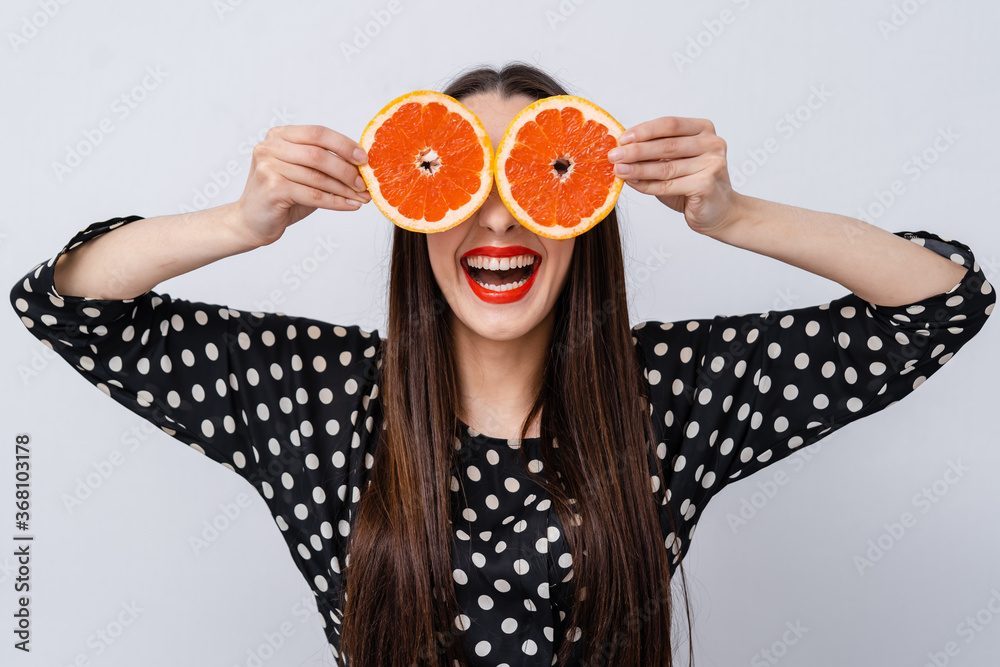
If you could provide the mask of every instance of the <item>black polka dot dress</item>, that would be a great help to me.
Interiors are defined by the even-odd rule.
[[[369,476],[382,417],[377,372],[378,332],[277,313],[250,312],[148,292],[129,300],[102,300],[56,294],[52,267],[61,253],[105,232],[142,218],[133,216],[95,223],[75,235],[55,257],[32,268],[11,290],[10,302],[28,331],[66,360],[102,392],[172,436],[246,479],[265,500],[296,564],[314,592],[333,654],[339,658],[341,615],[338,596],[350,563],[344,547]],[[925,232],[896,233],[968,268],[961,282],[948,291],[903,307],[878,307],[851,294],[825,304],[791,310],[662,323],[644,321],[633,328],[636,355],[648,384],[656,446],[649,456],[652,489],[671,569],[684,557],[705,504],[726,485],[745,478],[851,422],[898,402],[936,372],[982,328],[997,298],[968,246]],[[539,439],[500,440],[461,425],[454,444],[457,451],[452,480],[455,588],[462,611],[453,626],[474,665],[550,665],[563,640],[575,642],[575,663],[582,659],[583,631],[567,626],[573,592],[573,562],[550,497],[528,477],[526,467],[543,475]]]

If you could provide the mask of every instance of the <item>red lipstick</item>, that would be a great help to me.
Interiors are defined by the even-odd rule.
[[[523,285],[507,291],[495,291],[480,285],[469,273],[469,267],[466,261],[461,262],[466,277],[472,291],[483,301],[494,304],[504,304],[518,301],[528,293],[540,268],[541,257],[538,253],[523,246],[483,246],[471,250],[462,255],[462,259],[472,256],[483,256],[499,258],[527,255],[531,255],[535,257],[531,275]]]

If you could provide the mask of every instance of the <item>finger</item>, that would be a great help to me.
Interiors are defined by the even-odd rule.
[[[696,157],[670,160],[640,162],[628,164],[623,163],[615,165],[615,174],[621,178],[630,180],[649,181],[668,181],[696,173],[711,166],[712,158],[703,154]]]
[[[297,183],[363,203],[367,203],[371,199],[370,194],[366,191],[359,193],[342,182],[314,169],[297,164],[287,163],[275,157],[273,165],[274,170],[291,182]]]
[[[677,178],[669,180],[629,180],[625,182],[640,192],[657,196],[692,196],[708,191],[710,182],[715,178],[709,169],[702,169],[693,173]]]
[[[714,125],[706,119],[690,118],[668,116],[659,118],[641,123],[625,131],[619,139],[619,144],[623,145],[639,141],[647,141],[654,138],[676,136],[693,136],[705,131],[715,133]]]
[[[358,210],[362,204],[356,200],[347,198],[305,185],[290,181],[288,185],[290,198],[297,204],[309,207],[326,209],[330,210],[347,211]]]
[[[367,160],[367,155],[360,145],[349,137],[324,126],[318,125],[289,125],[272,128],[268,133],[270,135],[272,131],[278,136],[292,143],[318,146],[332,152],[355,165],[364,164]]]
[[[366,187],[357,167],[341,158],[316,145],[301,144],[288,142],[277,142],[271,149],[271,154],[283,162],[300,165],[314,169],[334,179],[359,192],[365,191]]]
[[[659,138],[646,141],[636,142],[614,148],[608,154],[608,158],[611,162],[620,163],[631,163],[661,159],[665,158],[670,159],[692,157],[720,148],[716,142],[711,139],[712,135],[699,134],[694,136]],[[722,140],[716,137],[720,143]]]

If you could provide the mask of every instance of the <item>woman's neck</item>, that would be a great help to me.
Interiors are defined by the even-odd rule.
[[[460,397],[459,418],[475,430],[486,435],[501,438],[519,438],[521,425],[528,414],[538,390],[550,347],[554,318],[552,312],[537,327],[517,339],[501,341],[485,338],[467,327],[456,318],[452,319]],[[539,420],[537,415],[527,432],[526,437],[539,437]]]

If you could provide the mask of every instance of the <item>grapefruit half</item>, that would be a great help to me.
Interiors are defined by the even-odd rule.
[[[527,106],[511,121],[500,142],[493,160],[493,171],[500,197],[515,218],[523,225],[535,233],[548,238],[565,239],[582,234],[597,224],[613,209],[624,182],[614,174],[613,164],[607,158],[608,151],[615,147],[625,128],[603,109],[582,98],[565,95],[544,98]]]
[[[394,224],[412,231],[429,233],[447,230],[466,220],[488,198],[493,182],[491,168],[492,148],[488,134],[479,119],[467,108],[452,97],[433,91],[415,91],[395,99],[379,112],[364,130],[359,143],[368,155],[368,161],[358,168],[377,207]]]

